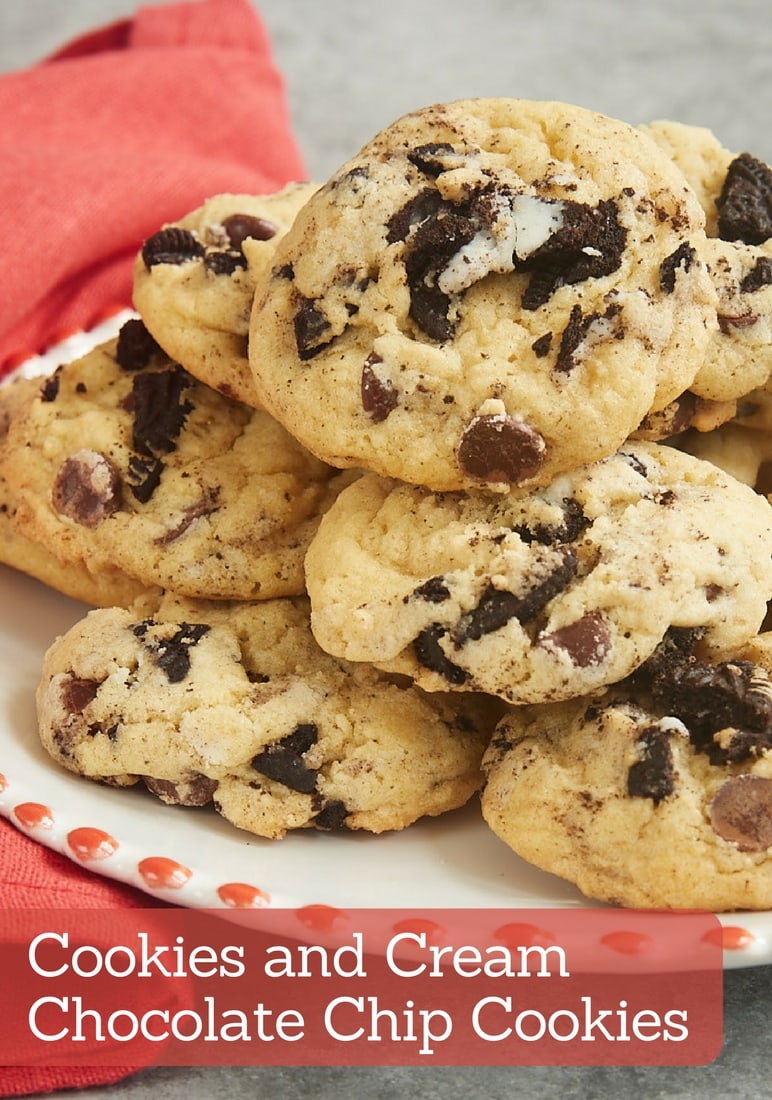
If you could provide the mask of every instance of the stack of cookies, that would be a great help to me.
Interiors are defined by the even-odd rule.
[[[749,154],[732,155],[709,132],[665,122],[639,128],[566,104],[474,99],[421,109],[382,131],[324,185],[297,184],[272,197],[221,195],[144,242],[135,268],[135,318],[117,337],[39,384],[6,390],[2,472],[8,531],[6,560],[98,606],[47,653],[38,699],[42,743],[62,766],[107,783],[144,785],[165,802],[215,806],[230,822],[268,838],[299,827],[393,830],[460,806],[479,790],[484,820],[520,856],[576,883],[588,896],[624,905],[772,909],[772,642],[762,631],[772,588],[772,510],[766,496],[772,379],[772,170]]]

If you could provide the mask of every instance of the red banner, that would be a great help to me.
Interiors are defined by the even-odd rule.
[[[230,910],[11,911],[0,914],[4,994],[0,1011],[0,1064],[11,1065],[706,1065],[718,1055],[722,1042],[722,955],[719,921],[709,914],[607,910],[346,910],[312,907],[302,910]]]

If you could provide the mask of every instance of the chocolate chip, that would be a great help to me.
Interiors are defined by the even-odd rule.
[[[492,414],[475,416],[464,430],[457,452],[458,461],[463,473],[480,482],[518,484],[534,476],[543,464],[546,447],[543,437],[526,422],[507,415]]]
[[[717,835],[734,844],[742,851],[766,851],[772,844],[772,779],[750,774],[731,777],[718,789],[709,806],[710,823]]]
[[[266,218],[242,213],[235,213],[226,217],[222,223],[231,245],[234,249],[240,249],[244,241],[249,238],[260,241],[269,241],[278,233],[278,226]]]
[[[348,810],[344,802],[340,800],[330,800],[325,802],[322,808],[314,817],[313,822],[315,828],[326,831],[331,831],[345,827],[346,819],[348,815]]]
[[[417,661],[424,667],[439,674],[451,685],[460,686],[468,680],[468,673],[449,659],[444,652],[440,644],[440,640],[447,635],[447,629],[440,624],[433,624],[423,630],[413,642],[413,648]]]
[[[725,335],[729,334],[732,329],[743,329],[751,327],[759,321],[759,316],[749,311],[743,314],[729,315],[731,314],[718,314],[717,318],[720,331]]]
[[[663,260],[660,266],[660,287],[665,294],[671,294],[675,290],[676,276],[679,269],[688,273],[696,259],[696,250],[685,241],[669,256]]]
[[[329,322],[314,300],[298,295],[296,301],[296,311],[294,321],[295,340],[299,358],[304,361],[309,360],[326,348],[331,341],[327,338],[330,327]]]
[[[772,284],[772,257],[764,256],[758,258],[754,266],[749,273],[745,276],[740,285],[740,291],[743,293],[753,293],[766,287]]]
[[[176,781],[160,779],[144,775],[142,779],[148,790],[162,801],[168,804],[196,807],[206,806],[211,802],[218,787],[218,781],[199,774],[195,774],[187,779]]]
[[[118,335],[116,346],[116,361],[121,368],[128,371],[135,371],[143,369],[149,365],[154,357],[161,352],[159,345],[150,333],[141,319],[133,318],[128,320],[122,325]]]
[[[726,241],[741,241],[747,244],[762,244],[772,236],[772,169],[766,164],[747,153],[742,153],[731,162],[717,203],[719,236]]]
[[[181,227],[171,226],[157,232],[145,241],[141,250],[142,258],[148,270],[158,264],[166,264],[179,265],[191,260],[202,258],[205,252],[204,246],[192,232]]]
[[[603,663],[611,648],[611,637],[608,625],[600,612],[589,612],[578,620],[541,637],[541,644],[547,644],[565,650],[576,667],[584,668]]]
[[[80,714],[95,698],[101,682],[90,679],[71,676],[62,681],[60,688],[61,705],[67,713],[73,715]]]
[[[628,770],[627,793],[633,797],[650,798],[656,805],[673,793],[675,786],[675,775],[669,737],[666,731],[656,726],[652,726],[643,731],[637,742],[637,747],[642,757]]]
[[[95,528],[118,510],[121,502],[121,479],[116,466],[105,454],[87,449],[82,449],[66,459],[58,470],[52,490],[52,505],[59,514],[87,528]]]
[[[310,794],[315,791],[318,772],[308,767],[302,757],[316,742],[318,737],[318,727],[312,723],[305,723],[297,726],[293,732],[274,744],[269,745],[252,759],[251,764],[254,769],[267,777],[297,792]]]
[[[460,646],[471,640],[476,640],[503,627],[510,619],[515,618],[524,624],[535,618],[557,594],[563,591],[576,572],[577,562],[575,554],[566,548],[561,563],[549,574],[521,595],[487,586],[475,608],[463,616],[453,631],[453,642]]]
[[[373,367],[382,361],[379,355],[373,354],[368,357],[363,368],[361,380],[361,398],[363,409],[375,423],[383,422],[396,407],[399,402],[399,393],[390,380],[378,377]]]
[[[231,276],[235,271],[247,269],[247,259],[241,251],[225,251],[215,250],[207,252],[203,262],[205,269],[215,276]]]
[[[152,653],[158,666],[166,675],[170,683],[181,683],[187,676],[190,670],[190,651],[210,630],[209,625],[201,623],[196,624],[182,623],[170,638],[148,638],[149,628],[156,625],[152,620],[146,620],[133,627],[133,633],[146,644]]]
[[[531,272],[532,276],[522,298],[522,308],[532,311],[545,304],[559,287],[610,274],[619,267],[626,243],[627,232],[618,222],[618,209],[614,200],[603,200],[595,207],[569,201],[563,203],[563,225],[543,243],[525,258],[515,260],[516,271]]]

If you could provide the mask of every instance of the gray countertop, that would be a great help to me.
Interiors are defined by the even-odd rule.
[[[726,147],[772,160],[772,11],[767,0],[652,0],[642,5],[616,0],[424,0],[348,3],[343,0],[263,0],[256,4],[272,37],[276,57],[285,77],[296,134],[311,176],[322,180],[380,128],[408,110],[435,101],[482,95],[566,100],[636,123],[665,117],[712,128]],[[342,1068],[168,1068],[147,1070],[113,1086],[66,1093],[69,1098],[136,1100],[218,1095],[390,1100],[421,1095],[422,1100],[521,1097],[606,1100],[628,1094],[640,1098],[755,1098],[770,1094],[772,986],[767,966],[729,971],[725,979],[725,1048],[711,1068]],[[132,12],[137,5],[127,0],[3,0],[0,9],[0,72],[31,63],[75,34]]]

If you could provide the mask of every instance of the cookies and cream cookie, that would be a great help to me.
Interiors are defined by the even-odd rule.
[[[622,679],[649,656],[671,626],[704,627],[703,650],[710,653],[727,652],[751,638],[760,627],[772,588],[772,510],[767,500],[707,462],[660,444],[639,442],[610,457],[557,478],[548,487],[504,494],[438,493],[368,473],[344,490],[323,518],[305,559],[314,633],[323,649],[345,659],[366,661],[410,676],[423,688],[486,691],[515,703],[565,699]]]
[[[255,296],[248,350],[259,399],[305,446],[333,465],[362,468],[441,491],[548,484],[557,474],[613,452],[651,410],[663,408],[690,386],[716,324],[716,293],[700,257],[705,238],[703,209],[674,162],[639,130],[605,116],[565,104],[481,98],[433,106],[407,115],[382,131],[309,199],[278,246],[266,291]]]
[[[257,402],[248,361],[247,347],[250,313],[255,290],[268,275],[276,246],[315,187],[309,183],[294,183],[277,193],[261,196],[238,194],[216,195],[175,223],[164,226],[144,242],[134,266],[133,302],[149,330],[170,357],[181,363],[192,375],[228,396],[254,406]]]
[[[718,662],[699,661],[689,651],[689,632],[674,632],[631,682],[614,686],[597,696],[544,706],[514,709],[498,725],[483,763],[487,781],[482,796],[482,812],[491,829],[525,859],[576,884],[588,897],[623,906],[723,910],[772,908],[772,635],[763,636],[733,658]]]
[[[164,802],[195,806],[211,805],[231,823],[261,837],[277,838],[296,828],[361,829],[375,833],[404,828],[420,817],[439,814],[464,804],[481,784],[480,760],[498,714],[488,700],[424,693],[366,667],[347,665],[322,653],[311,636],[305,599],[229,603],[200,601],[166,596],[160,603],[147,601],[133,610],[100,609],[89,614],[53,644],[46,656],[37,699],[41,741],[56,762],[76,774],[118,786],[141,783]]]
[[[83,563],[94,574],[116,569],[142,584],[207,598],[267,598],[304,592],[303,556],[320,517],[347,476],[315,459],[266,413],[231,400],[197,380],[159,350],[140,320],[126,322],[118,338],[57,369],[11,422],[1,468],[16,502],[16,529],[62,561]]]

